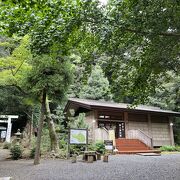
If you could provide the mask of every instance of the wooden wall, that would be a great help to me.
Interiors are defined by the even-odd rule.
[[[136,130],[140,129],[141,130],[153,138],[153,145],[156,146],[171,145],[172,143],[171,137],[170,133],[169,120],[167,116],[157,115],[151,115],[147,113],[146,114],[128,113],[128,119],[126,122],[126,131],[131,130]],[[113,115],[113,112],[107,112],[101,111],[97,112],[95,111],[91,111],[87,113],[86,114],[86,121],[89,125],[91,130],[90,130],[89,134],[93,140],[94,139],[93,134],[94,134],[93,129],[94,131],[97,127],[97,120],[100,114],[101,115],[109,115],[110,117],[115,117],[115,119],[113,118],[113,120],[124,121],[124,116],[122,112],[119,112],[119,118],[117,118],[118,114],[116,111]],[[96,120],[96,123],[92,123],[93,120]],[[106,119],[107,121],[109,120],[107,119]]]
[[[137,130],[139,129],[141,130],[153,138],[153,145],[156,146],[171,145],[171,140],[169,124],[168,117],[164,116],[156,115],[150,115],[150,123],[148,120],[148,114],[137,114],[129,113],[128,116],[129,123],[128,128],[129,130],[133,130],[133,129]]]
[[[128,113],[128,119],[129,123],[128,128],[130,130],[136,130],[140,129],[141,130],[148,135],[151,135],[149,134],[148,123],[148,119],[147,114],[138,114]]]
[[[171,145],[171,143],[170,130],[168,117],[164,116],[152,115],[151,118],[152,134],[154,145],[155,146]]]

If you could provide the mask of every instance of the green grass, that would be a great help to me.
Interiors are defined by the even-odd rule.
[[[180,152],[180,146],[164,146],[160,147],[161,152],[162,151],[173,152],[177,151]]]

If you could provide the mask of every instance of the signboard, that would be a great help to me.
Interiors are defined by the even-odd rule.
[[[87,129],[70,129],[70,136],[69,143],[72,144],[87,144],[88,133]]]
[[[6,131],[1,131],[1,139],[7,138],[6,137]]]
[[[12,127],[12,123],[11,122],[9,123],[8,124],[6,138],[6,142],[10,142],[11,132]]]
[[[105,148],[107,150],[113,150],[113,140],[104,140]]]

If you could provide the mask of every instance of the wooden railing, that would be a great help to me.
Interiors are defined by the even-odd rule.
[[[98,128],[96,129],[95,130],[95,141],[100,140],[105,141],[103,140],[108,140],[109,138],[109,134],[107,129],[105,128]]]
[[[152,137],[151,137],[142,131],[143,130],[137,129],[139,130],[129,130],[127,136],[128,139],[138,139],[148,146],[148,147],[153,148],[153,141]]]

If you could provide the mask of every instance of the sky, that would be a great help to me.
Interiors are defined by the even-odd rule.
[[[106,4],[107,2],[107,0],[99,0],[101,3]]]

